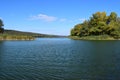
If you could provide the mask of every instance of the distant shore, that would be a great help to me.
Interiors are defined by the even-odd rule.
[[[65,36],[55,35],[43,34],[39,33],[27,32],[20,31],[12,30],[5,30],[3,34],[1,32],[0,36],[0,40],[35,40],[37,38],[53,38],[56,37],[54,38],[67,37]]]
[[[19,36],[12,35],[14,36],[10,35],[2,35],[1,37],[0,35],[0,40],[35,40],[35,38],[31,36],[21,36],[23,35]]]

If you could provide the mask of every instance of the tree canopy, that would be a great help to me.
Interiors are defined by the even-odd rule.
[[[109,35],[113,37],[119,37],[120,35],[120,19],[115,12],[111,12],[109,16],[106,15],[106,12],[97,12],[93,14],[91,18],[90,16],[90,19],[85,21],[82,23],[75,25],[73,29],[71,31],[71,36],[81,36],[79,37],[88,36],[92,36],[96,35],[94,36],[101,35]]]

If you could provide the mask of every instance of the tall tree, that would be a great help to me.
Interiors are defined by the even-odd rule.
[[[75,25],[74,27],[71,31],[71,35],[74,36],[80,36],[80,31],[81,33],[80,29],[81,31],[82,25],[80,24]]]
[[[3,25],[4,27],[4,25],[2,20],[0,18],[0,33],[3,33],[4,31]]]

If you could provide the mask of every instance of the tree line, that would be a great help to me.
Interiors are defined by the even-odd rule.
[[[71,36],[81,36],[79,37],[88,36],[94,36],[103,35],[107,35],[117,38],[120,36],[120,16],[119,18],[115,12],[111,12],[109,16],[107,16],[106,12],[97,12],[93,14],[92,17],[91,16],[89,20],[86,20],[82,23],[75,25],[73,29],[71,31]]]

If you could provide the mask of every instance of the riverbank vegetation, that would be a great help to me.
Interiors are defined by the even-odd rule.
[[[32,40],[36,39],[32,36],[28,35],[20,35],[13,33],[11,32],[13,31],[4,30],[3,26],[4,26],[3,22],[0,18],[0,40]]]
[[[37,33],[27,32],[12,30],[7,30],[3,28],[4,25],[2,20],[0,18],[0,40],[34,40],[36,38],[42,38],[40,37],[44,38],[43,37],[47,38],[58,37],[62,37],[64,36],[53,35],[43,34]]]
[[[4,33],[0,33],[0,40],[35,40],[37,38],[52,38],[57,37],[55,38],[62,37],[66,37],[64,36],[53,35],[43,34],[37,33],[27,32],[12,30],[4,30]]]
[[[0,34],[0,40],[34,40],[35,38],[31,36],[19,35],[20,36],[16,35],[12,35],[4,34]]]
[[[115,40],[120,38],[120,16],[119,18],[115,12],[111,12],[109,16],[107,16],[106,12],[97,12],[93,14],[92,17],[91,16],[89,20],[86,20],[82,23],[75,25],[73,29],[71,30],[71,34],[70,38],[74,39],[78,39],[91,40],[112,40],[116,39]]]
[[[30,35],[28,35],[22,32],[18,31],[8,30],[4,30],[4,33],[1,33],[0,36],[0,40],[34,40],[36,38]]]

